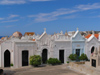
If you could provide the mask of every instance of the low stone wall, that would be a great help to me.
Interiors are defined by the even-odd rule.
[[[91,66],[91,63],[89,62],[85,62],[85,65],[90,66]]]
[[[84,66],[84,65],[77,64],[74,62],[70,62],[72,63],[69,63],[70,68],[74,69],[80,72],[82,72],[86,74],[93,75],[100,75],[100,72],[99,72],[92,68]]]

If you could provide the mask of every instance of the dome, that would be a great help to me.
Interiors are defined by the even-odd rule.
[[[17,38],[21,38],[22,37],[22,33],[21,33],[17,31],[18,32],[14,32],[12,36]]]

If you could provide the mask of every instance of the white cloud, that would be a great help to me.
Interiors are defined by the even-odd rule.
[[[0,20],[3,20],[5,18],[0,18]]]
[[[13,4],[23,4],[27,2],[24,0],[1,0],[0,3],[0,4],[4,5]]]
[[[62,19],[72,19],[78,17],[75,15],[69,15],[71,16],[66,16]]]
[[[76,8],[83,10],[85,10],[96,9],[100,8],[100,3],[95,3],[93,4],[81,5],[76,6]]]
[[[50,13],[42,13],[35,15],[30,15],[27,17],[32,17],[30,18],[35,17],[34,21],[37,22],[43,22],[50,21],[57,20],[59,16],[73,13],[77,12],[79,10],[75,10],[65,9],[59,9],[55,11]]]
[[[1,18],[0,19],[0,23],[4,23],[11,22],[15,22],[19,20],[20,19],[19,15],[14,15],[12,14],[7,17]]]
[[[8,18],[7,16],[7,19],[11,19],[14,18],[19,17],[19,15],[15,15],[11,14]]]
[[[1,23],[13,22],[19,21],[18,20],[17,18],[16,20],[12,20],[2,21]]]
[[[29,0],[34,2],[39,1],[52,1],[50,0]]]
[[[52,1],[50,0],[1,0],[0,3],[1,5],[5,5],[16,4],[24,4],[28,2],[33,2],[46,1]]]
[[[100,7],[100,3],[94,3],[94,4],[80,5],[73,7],[72,9],[64,8],[59,9],[50,13],[40,13],[36,15],[29,15],[28,17],[32,18],[33,17],[35,22],[42,22],[51,21],[59,19],[60,16],[62,16],[75,13],[78,12],[90,10],[95,9],[99,9]],[[67,18],[71,18],[74,17],[75,19],[75,16],[70,16]]]
[[[100,15],[96,16],[99,17],[100,17]]]
[[[17,25],[6,25],[8,26],[3,26],[7,28],[8,28],[16,26]]]

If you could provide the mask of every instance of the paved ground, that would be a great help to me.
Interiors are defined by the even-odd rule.
[[[5,69],[5,73],[6,71],[7,75],[84,75],[84,74],[73,72],[75,71],[70,70],[67,66],[68,65],[63,64],[65,65],[51,66],[41,67],[35,68],[28,66],[30,67],[26,67],[18,69],[12,70],[14,69],[11,70]],[[8,73],[9,73],[10,74],[8,74]]]

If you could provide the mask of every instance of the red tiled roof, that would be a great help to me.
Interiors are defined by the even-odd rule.
[[[88,39],[88,38],[93,34],[88,34],[88,35],[84,37]],[[99,35],[100,34],[94,34],[94,35],[98,40]]]
[[[23,35],[29,35],[27,36],[31,35],[34,35],[36,33],[32,32],[27,32]]]
[[[34,41],[35,41],[35,39],[31,40]]]
[[[17,31],[13,33],[13,36],[16,37],[22,37],[22,33]]]
[[[4,40],[5,37],[0,38],[3,40]]]

